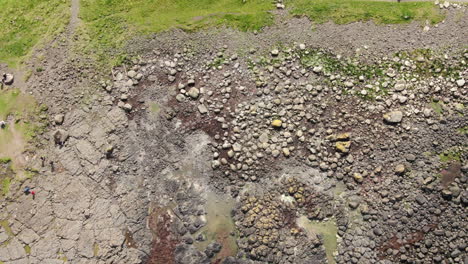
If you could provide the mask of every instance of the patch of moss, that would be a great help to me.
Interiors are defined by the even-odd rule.
[[[158,114],[160,111],[160,107],[158,103],[154,102],[153,101],[150,105],[150,111],[155,114]]]
[[[96,243],[94,243],[93,248],[93,256],[98,256],[99,250],[99,245]]]
[[[225,58],[221,57],[217,57],[219,58],[215,58],[210,64],[208,64],[209,67],[213,67],[217,68],[219,66],[223,65],[225,62],[226,61]]]
[[[1,225],[3,229],[4,229],[6,233],[9,237],[13,237],[14,235],[14,234],[11,229],[10,226],[8,219],[4,219],[6,220],[0,220],[0,227]]]
[[[7,196],[9,193],[11,181],[11,179],[7,178],[6,178],[2,180],[2,186],[1,193],[3,196]]]
[[[464,135],[468,134],[468,126],[463,127],[456,130],[461,134],[465,134]]]
[[[0,163],[2,164],[6,164],[11,162],[11,158],[7,157],[2,157],[4,158],[0,158]]]
[[[438,155],[441,162],[446,163],[446,162],[455,161],[461,161],[461,156],[462,152],[461,150],[456,148],[452,148],[452,149],[447,150],[442,153]]]
[[[433,112],[435,112],[440,115],[443,114],[444,110],[443,111],[443,106],[444,104],[443,103],[439,101],[437,102],[434,101],[430,103],[431,108],[435,111]]]
[[[26,254],[29,255],[31,252],[31,247],[29,245],[25,245],[24,248]]]

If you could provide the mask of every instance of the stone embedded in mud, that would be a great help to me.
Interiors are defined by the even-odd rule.
[[[349,81],[345,81],[347,82],[344,82],[344,84],[347,88],[351,88],[355,85],[351,82]]]
[[[399,123],[401,122],[403,117],[403,113],[400,111],[392,111],[383,115],[384,120],[388,123],[393,123],[391,124]]]
[[[54,121],[56,125],[61,125],[64,121],[64,116],[63,114],[59,114],[54,117]]]
[[[127,73],[127,76],[130,78],[134,78],[135,77],[137,73],[135,71],[131,70]]]
[[[406,87],[406,82],[403,80],[398,80],[395,85],[394,87],[395,91],[403,91]]]
[[[62,145],[63,145],[68,138],[69,137],[69,133],[66,131],[62,129],[57,129],[53,134],[53,136],[55,144]]]
[[[349,150],[351,143],[350,141],[338,141],[340,142],[336,142],[335,147],[337,150],[343,153],[348,153],[349,151]]]
[[[399,164],[395,167],[394,171],[397,175],[401,175],[404,174],[404,173],[406,169],[404,165],[403,164]]]
[[[199,106],[198,104],[198,110],[201,114],[205,114],[208,113],[208,109],[207,108],[204,104],[200,104]]]
[[[276,128],[280,128],[282,125],[282,121],[278,119],[276,119],[272,121],[271,124],[272,126]]]
[[[218,160],[213,160],[211,166],[212,164],[212,168],[215,169],[219,168],[220,164],[220,161]]]
[[[193,87],[189,89],[188,94],[191,98],[196,99],[198,98],[200,92],[198,88],[194,87]]]
[[[359,183],[362,183],[363,182],[363,178],[362,174],[358,173],[354,173],[353,176],[354,180]]]
[[[236,152],[240,152],[242,149],[242,145],[240,145],[240,144],[236,142],[237,143],[232,144],[234,145],[232,146],[234,151]]]
[[[262,133],[259,137],[259,141],[262,143],[267,143],[269,139],[268,134],[266,133]]]
[[[317,66],[313,68],[313,72],[315,73],[319,73],[322,72],[322,68],[323,70],[322,66]]]
[[[131,111],[132,109],[132,105],[128,103],[126,103],[123,105],[123,109],[127,111]]]
[[[135,79],[139,81],[143,78],[143,74],[139,73],[135,76]]]
[[[280,152],[279,150],[275,149],[272,151],[273,158],[274,156],[275,158],[279,156]]]
[[[176,100],[179,102],[183,102],[185,100],[185,96],[182,94],[177,94],[176,96]]]

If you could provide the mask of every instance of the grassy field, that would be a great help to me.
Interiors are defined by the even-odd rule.
[[[137,0],[130,1],[126,0],[81,0],[81,12],[80,17],[84,23],[84,29],[81,33],[86,33],[89,41],[88,50],[107,51],[120,47],[124,40],[137,34],[145,34],[159,32],[175,28],[180,28],[191,31],[210,26],[228,25],[243,30],[257,30],[273,22],[273,16],[267,11],[273,8],[271,1],[259,0],[249,0],[245,3],[241,0]]]
[[[6,120],[9,115],[13,115],[14,121],[9,123],[5,128],[0,130],[0,159],[7,159],[12,158],[21,153],[22,149],[25,145],[25,143],[33,137],[38,127],[36,125],[33,121],[37,119],[36,115],[38,112],[34,99],[30,96],[20,93],[19,90],[0,91],[0,120]]]
[[[292,7],[291,14],[299,16],[304,15],[308,17],[314,22],[319,23],[323,23],[328,21],[332,21],[338,24],[344,24],[357,21],[367,21],[371,20],[377,23],[386,24],[394,24],[407,23],[413,20],[423,21],[427,20],[432,23],[437,23],[443,20],[444,16],[440,12],[434,5],[432,1],[424,2],[403,2],[399,3],[395,1],[390,2],[380,1],[352,0],[287,0],[287,4]]]
[[[121,49],[125,41],[136,35],[150,34],[177,28],[192,31],[211,26],[227,25],[244,31],[257,30],[273,23],[274,17],[270,11],[275,9],[273,1],[269,0],[112,0],[80,0],[80,17],[83,23],[77,31],[77,50],[96,57],[97,61],[108,63],[122,55]],[[70,18],[70,0],[0,0],[0,24],[3,28],[0,32],[0,63],[6,63],[14,67],[31,52],[35,46],[64,29]],[[300,16],[304,15],[317,23],[332,21],[340,24],[364,20],[372,20],[378,23],[404,23],[414,20],[427,20],[433,23],[441,21],[443,17],[431,2],[405,2],[401,3],[363,0],[286,0],[286,5],[293,15]]]
[[[65,26],[69,17],[69,1],[63,0],[0,0],[0,23],[1,27],[0,34],[0,62],[9,64],[11,66],[17,66],[18,62],[28,54],[35,45],[61,31]]]

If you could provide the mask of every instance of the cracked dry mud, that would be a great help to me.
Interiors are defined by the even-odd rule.
[[[401,26],[383,26],[365,22],[346,25],[323,24],[310,31],[311,23],[301,18],[290,19],[254,35],[224,28],[189,34],[176,30],[146,39],[133,40],[128,48],[140,58],[105,74],[93,72],[69,51],[70,43],[54,40],[58,44],[45,49],[44,71],[33,75],[22,87],[48,106],[48,128],[26,160],[30,167],[38,168],[38,175],[13,185],[11,193],[0,205],[0,263],[361,263],[467,263],[466,208],[468,202],[467,181],[467,62],[466,38],[468,34],[467,19],[458,20],[449,14],[446,21],[426,32],[417,23]],[[34,186],[37,194],[34,200],[22,194],[23,186]],[[46,157],[46,166],[41,166],[40,156]],[[54,161],[53,172],[48,161]],[[55,144],[57,137],[62,145]]]

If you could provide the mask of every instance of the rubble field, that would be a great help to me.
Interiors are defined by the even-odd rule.
[[[35,119],[41,128],[21,156],[21,167],[7,159],[0,159],[0,181],[8,181],[7,191],[2,190],[0,209],[0,263],[66,263],[237,264],[272,263],[276,264],[369,263],[464,263],[468,262],[466,224],[468,160],[468,63],[466,5],[456,5],[439,24],[377,25],[372,22],[358,22],[342,25],[332,23],[314,24],[304,17],[289,18],[256,32],[242,32],[225,26],[188,33],[178,29],[128,41],[128,52],[136,56],[104,72],[98,72],[71,51],[72,41],[58,38],[41,50],[41,71],[36,71],[18,88],[31,94],[40,106]],[[16,114],[7,117],[7,129],[24,121]],[[35,199],[21,192],[27,186],[35,187]],[[10,178],[21,170],[21,179]]]

